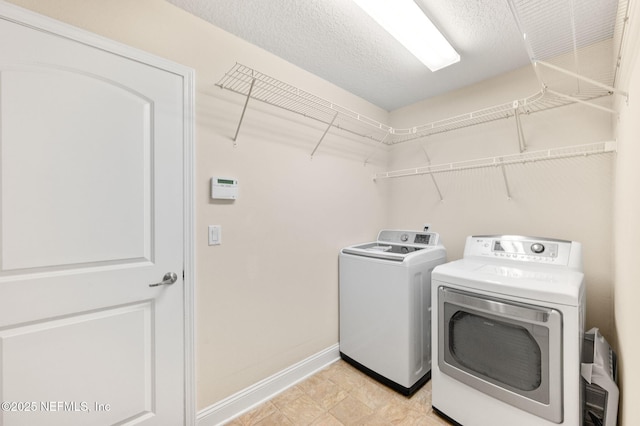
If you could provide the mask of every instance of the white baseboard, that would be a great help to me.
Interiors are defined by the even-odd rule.
[[[336,344],[309,357],[245,389],[198,412],[196,419],[196,426],[214,426],[221,425],[233,419],[266,401],[339,359],[339,345]]]

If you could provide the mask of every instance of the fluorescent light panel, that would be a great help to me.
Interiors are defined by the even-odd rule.
[[[436,71],[460,61],[460,56],[413,0],[354,0],[354,2],[403,45],[432,71]]]

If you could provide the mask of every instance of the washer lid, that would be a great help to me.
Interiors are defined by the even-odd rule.
[[[365,243],[345,248],[341,251],[344,253],[362,256],[402,262],[410,256],[414,257],[420,252],[425,254],[435,248],[444,249],[439,244],[439,234],[432,232],[409,231],[403,230],[389,230],[385,229],[380,231],[376,242]]]
[[[382,242],[372,242],[370,243],[362,244],[349,247],[342,249],[343,253],[353,254],[363,256],[399,261],[403,261],[409,254],[425,249],[425,246],[389,244]]]

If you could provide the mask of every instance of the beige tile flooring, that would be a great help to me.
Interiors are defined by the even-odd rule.
[[[301,426],[311,425],[316,426],[367,425],[445,426],[450,424],[436,415],[431,408],[431,381],[425,385],[410,398],[404,396],[390,389],[360,372],[343,361],[339,360],[261,405],[228,423],[229,426],[270,425],[284,426],[288,425]]]

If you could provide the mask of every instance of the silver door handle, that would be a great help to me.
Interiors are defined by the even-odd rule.
[[[149,287],[154,287],[164,285],[170,285],[176,282],[177,280],[177,274],[174,272],[169,272],[164,275],[163,280],[163,281],[157,283],[151,284],[149,284]]]

